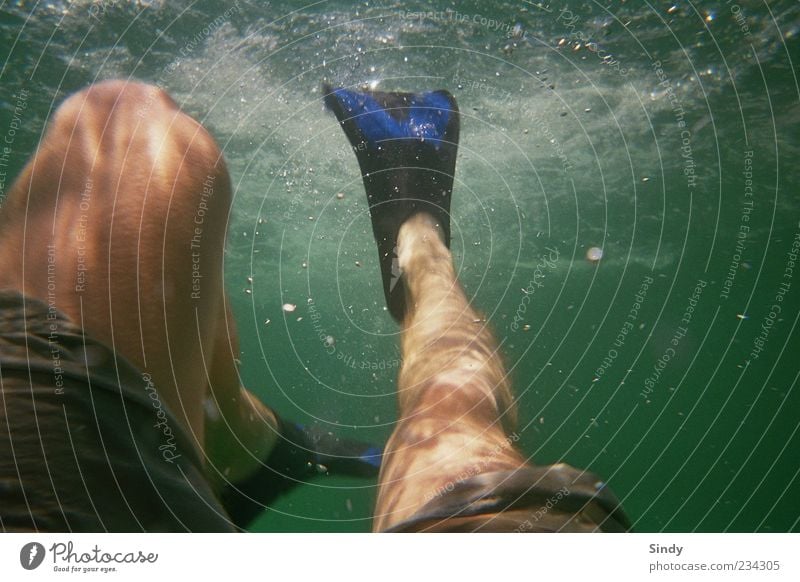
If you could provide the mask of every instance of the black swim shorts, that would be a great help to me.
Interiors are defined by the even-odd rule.
[[[0,291],[0,531],[92,532],[189,531],[210,532],[235,530],[205,478],[197,447],[161,400],[151,379],[105,345],[85,335],[81,327],[44,302],[22,296],[14,291]]]
[[[549,532],[623,532],[631,530],[631,525],[618,500],[603,482],[591,473],[578,470],[566,464],[559,464],[480,474],[444,488],[441,494],[430,501],[412,517],[386,530],[390,532],[504,532],[508,533]]]

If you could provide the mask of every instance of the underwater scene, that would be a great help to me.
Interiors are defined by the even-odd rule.
[[[0,8],[0,153],[0,200],[35,148],[54,110],[66,96],[94,82],[118,77],[156,84],[210,131],[224,152],[234,191],[225,252],[225,279],[239,334],[241,382],[286,419],[330,428],[345,437],[383,445],[397,421],[397,376],[402,363],[400,328],[386,308],[366,197],[355,153],[323,101],[323,84],[356,90],[411,91],[448,90],[458,102],[461,126],[451,210],[452,245],[457,274],[471,304],[495,333],[519,409],[515,441],[533,465],[565,462],[600,475],[620,499],[637,532],[783,532],[800,530],[800,393],[800,333],[800,84],[800,5],[793,1],[616,2],[542,1],[318,1],[5,1]],[[323,465],[318,478],[280,498],[251,529],[272,532],[370,532],[377,482],[326,474]]]

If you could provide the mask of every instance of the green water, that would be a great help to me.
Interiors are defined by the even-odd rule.
[[[49,114],[64,96],[98,79],[130,77],[159,84],[209,129],[225,150],[236,192],[227,250],[226,274],[241,336],[244,383],[288,418],[329,423],[348,436],[383,442],[395,421],[395,378],[399,362],[398,329],[384,309],[377,262],[357,162],[334,119],[321,108],[320,83],[369,84],[385,90],[446,88],[455,94],[463,116],[453,207],[454,254],[463,286],[496,331],[519,398],[521,445],[537,463],[565,461],[603,475],[623,501],[638,531],[797,531],[800,514],[799,360],[800,270],[789,254],[800,233],[798,107],[800,11],[796,2],[609,3],[555,2],[371,2],[237,2],[21,2],[1,5],[0,131],[12,140],[3,170],[10,180],[33,150]],[[257,523],[262,531],[367,531],[376,484],[327,476],[287,496]],[[585,256],[589,247],[603,248],[603,259],[593,264]],[[281,310],[284,302],[298,305],[292,314]]]

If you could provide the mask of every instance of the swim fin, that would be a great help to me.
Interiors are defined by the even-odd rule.
[[[380,468],[382,456],[382,448],[356,440],[343,438],[330,431],[325,429],[318,425],[309,427],[303,427],[302,430],[313,446],[316,466],[327,470],[330,474],[335,474],[370,478],[377,476]]]
[[[450,205],[459,136],[459,113],[455,98],[448,92],[443,90],[421,93],[383,92],[358,92],[342,88],[333,88],[326,83],[323,87],[325,106],[336,115],[358,159],[367,196],[375,239],[377,243],[385,297],[389,311],[396,320],[401,321],[405,314],[405,291],[396,253],[397,237],[401,224],[414,214],[423,211],[431,214],[441,228],[448,248],[450,241]]]
[[[279,439],[263,464],[253,475],[235,483],[226,483],[220,494],[220,500],[235,525],[244,529],[277,498],[286,492],[320,474],[332,474],[368,478],[377,477],[382,459],[382,449],[374,445],[351,439],[340,438],[333,433],[317,426],[307,427],[294,423],[289,423],[278,417]]]

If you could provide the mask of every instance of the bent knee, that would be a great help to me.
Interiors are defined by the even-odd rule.
[[[182,111],[166,91],[154,85],[133,81],[111,80],[94,84],[68,97],[59,108],[53,120],[51,139],[68,146],[72,155],[79,154],[84,161],[92,160],[104,167],[135,163],[145,167],[161,166],[159,174],[179,173],[184,165],[197,169],[204,168],[215,174],[224,167],[220,150],[215,141],[202,125]],[[163,165],[178,166],[166,170]]]
[[[83,117],[87,114],[94,114],[104,117],[109,117],[112,113],[122,111],[128,112],[133,111],[141,118],[148,118],[147,114],[158,115],[163,109],[174,110],[179,108],[170,95],[159,87],[137,81],[127,81],[118,79],[93,84],[67,97],[59,108],[57,115],[74,118]]]
[[[141,128],[151,131],[155,128],[174,134],[192,135],[200,145],[216,148],[216,143],[198,122],[180,110],[179,106],[166,91],[154,85],[135,81],[110,80],[100,82],[89,86],[68,97],[57,110],[53,123],[56,128],[67,126],[71,130],[77,127],[82,131],[86,130],[87,126],[103,136],[111,131],[118,132],[121,126],[131,129]]]
[[[112,117],[126,116],[132,114],[143,120],[157,118],[159,114],[177,110],[177,105],[165,91],[156,86],[140,82],[119,80],[110,80],[93,84],[67,97],[57,110],[53,122],[55,127],[64,126],[73,127],[77,125],[90,123],[102,129]]]

